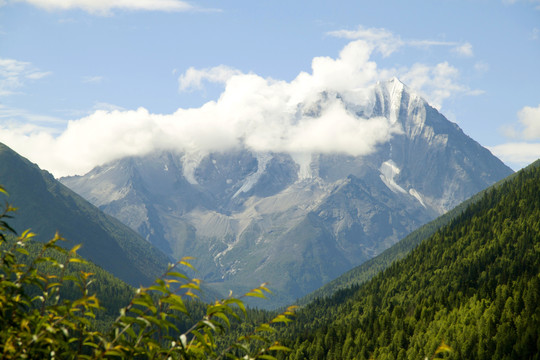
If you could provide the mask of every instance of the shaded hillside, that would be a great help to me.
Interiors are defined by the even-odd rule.
[[[540,355],[539,341],[540,311],[540,160],[507,181],[488,191],[461,214],[422,243],[407,256],[356,289],[338,291],[333,297],[313,302],[304,308],[291,328],[284,331],[289,338],[289,346],[296,348],[289,359],[420,359],[431,356],[443,341],[454,350],[444,356],[453,359],[538,359]]]
[[[84,244],[78,253],[130,284],[137,286],[141,284],[149,284],[166,269],[169,258],[143,239],[135,232],[117,220],[105,214],[53,178],[51,174],[42,170],[4,145],[0,143],[0,182],[8,191],[10,195],[8,199],[11,204],[20,209],[11,223],[15,229],[25,229],[29,226],[38,235],[37,240],[48,241],[57,231],[68,240],[65,247],[71,247],[76,244]]]

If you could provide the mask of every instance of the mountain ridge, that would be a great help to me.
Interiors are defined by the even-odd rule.
[[[371,154],[365,155],[256,152],[245,147],[202,155],[165,151],[115,161],[94,169],[86,175],[60,179],[63,183],[142,234],[145,238],[176,258],[192,254],[203,278],[225,292],[231,288],[241,293],[264,282],[276,285],[273,304],[284,305],[302,296],[387,248],[416,228],[448,210],[482,189],[513,172],[471,138],[398,80],[376,84],[373,88],[351,91],[341,94],[322,93],[312,103],[299,105],[299,116],[317,120],[328,106],[340,105],[364,123],[383,118],[394,128],[392,137],[377,146]],[[335,260],[324,260],[327,251],[335,256]]]
[[[57,230],[67,241],[64,246],[70,247],[79,243],[83,245],[79,252],[83,256],[131,285],[150,284],[154,279],[162,274],[171,259],[145,241],[134,231],[116,219],[103,213],[55,179],[51,174],[19,155],[0,142],[0,182],[10,194],[9,201],[15,206],[20,208],[12,220],[12,227],[19,229],[32,224],[32,231],[37,233],[37,239],[43,242],[53,237]]]
[[[329,297],[339,291],[343,291],[348,292],[371,279],[380,272],[384,271],[388,267],[394,262],[404,257],[424,240],[428,238],[440,229],[450,223],[464,212],[468,206],[479,200],[486,192],[494,189],[515,178],[518,173],[514,173],[472,196],[451,210],[415,230],[402,239],[398,242],[375,257],[350,270],[331,281],[325,284],[320,288],[300,299],[295,304],[303,306],[317,299]],[[537,161],[524,168],[523,170],[540,166],[540,161]]]
[[[294,349],[287,359],[319,358],[324,359],[401,359],[430,357],[444,343],[446,350],[445,358],[454,359],[537,359],[540,353],[538,345],[540,277],[539,254],[540,230],[538,219],[540,212],[540,159],[480,194],[441,228],[431,234],[406,256],[385,269],[363,284],[339,291],[330,297],[316,299],[297,312],[297,320],[283,331],[286,345]]]

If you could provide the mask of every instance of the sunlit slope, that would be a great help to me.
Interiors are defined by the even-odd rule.
[[[333,297],[313,302],[300,311],[298,319],[287,332],[292,346],[297,350],[291,354],[290,359],[314,358],[365,359],[398,359],[431,357],[443,340],[453,350],[444,357],[454,359],[535,359],[539,357],[540,300],[540,196],[540,160],[485,193],[480,199],[469,205],[465,211],[424,241],[407,256],[359,287],[336,293]]]

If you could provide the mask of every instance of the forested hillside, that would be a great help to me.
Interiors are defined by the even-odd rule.
[[[77,244],[83,245],[79,252],[84,257],[92,261],[131,285],[149,284],[165,270],[170,259],[142,238],[135,232],[117,220],[105,214],[53,178],[51,174],[41,169],[6,146],[0,143],[0,182],[9,192],[9,202],[19,209],[11,222],[11,226],[21,232],[28,228],[37,234],[36,240],[44,242],[50,239],[57,231],[68,240],[65,247],[71,247]]]
[[[512,179],[516,175],[513,174],[501,180],[487,189],[476,194],[446,213],[415,230],[397,243],[386,250],[377,256],[352,269],[313,292],[302,298],[297,301],[297,305],[305,305],[314,300],[320,298],[328,297],[340,290],[354,288],[363,283],[368,281],[376,275],[390,266],[393,262],[401,259],[408,255],[410,251],[420,244],[424,240],[432,235],[442,227],[447,225],[459,216],[473,203],[481,199],[486,192]]]
[[[340,291],[332,297],[315,301],[301,310],[295,323],[285,331],[289,346],[295,349],[288,359],[421,359],[432,356],[443,341],[453,350],[444,353],[444,357],[454,359],[538,359],[540,348],[540,207],[540,160],[506,182],[488,191],[461,214],[422,243],[407,256],[359,287]]]

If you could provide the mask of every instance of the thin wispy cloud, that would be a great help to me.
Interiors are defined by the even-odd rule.
[[[403,40],[388,30],[383,28],[365,28],[360,26],[355,30],[344,30],[346,29],[331,31],[326,34],[335,37],[348,39],[351,40],[363,40],[375,46],[375,49],[381,53],[385,57],[390,55],[405,44]]]
[[[6,96],[20,93],[20,90],[28,80],[38,80],[43,78],[52,74],[50,71],[41,71],[33,66],[30,62],[26,62],[7,58],[0,58],[0,96]]]
[[[465,57],[474,57],[473,48],[471,44],[467,42],[452,49],[453,52],[460,56]]]
[[[53,128],[61,126],[65,124],[65,120],[51,116],[36,114],[26,110],[0,104],[0,120],[5,127],[9,123],[11,127],[20,127],[20,124],[29,124],[33,129],[37,129],[40,131],[50,131],[54,132]]]
[[[126,111],[126,109],[120,106],[104,102],[98,102],[94,104],[93,109],[95,111],[101,110],[110,111]]]
[[[98,15],[111,15],[114,10],[147,11],[182,12],[189,11],[203,10],[185,1],[177,0],[132,0],[128,1],[124,0],[16,0],[19,2],[25,2],[34,6],[50,11],[82,10],[91,14]],[[15,2],[12,0],[9,2]]]
[[[389,56],[394,52],[405,46],[421,48],[427,48],[435,46],[441,46],[450,47],[453,52],[466,57],[474,56],[471,43],[461,43],[453,41],[445,41],[426,39],[403,39],[399,36],[394,34],[386,29],[380,28],[367,28],[360,26],[355,30],[337,30],[328,32],[326,35],[353,40],[360,39],[372,43],[379,52],[384,56]]]
[[[38,80],[43,78],[52,74],[52,72],[51,71],[43,72],[36,71],[28,74],[26,76],[27,79]]]

